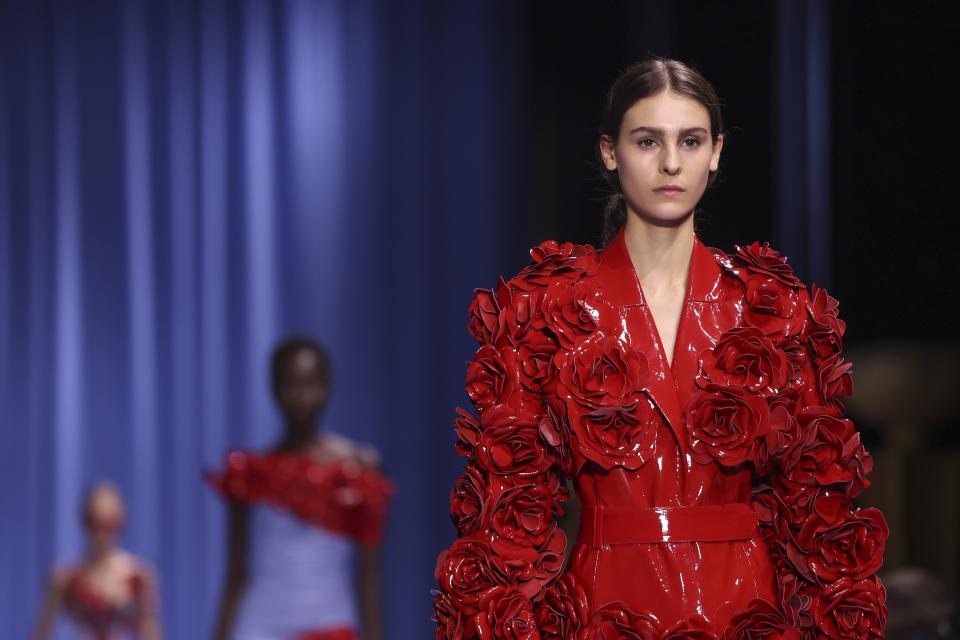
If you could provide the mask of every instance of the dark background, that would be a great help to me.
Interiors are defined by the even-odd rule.
[[[124,545],[154,561],[161,576],[164,624],[171,638],[209,638],[222,577],[223,508],[201,482],[201,469],[218,467],[228,447],[262,448],[278,434],[266,382],[266,359],[274,342],[291,331],[309,332],[331,346],[336,384],[326,426],[379,447],[398,489],[384,553],[383,593],[390,639],[428,637],[433,560],[453,539],[446,501],[462,462],[453,453],[454,406],[467,404],[461,380],[474,345],[464,329],[470,294],[525,265],[528,248],[547,238],[597,244],[604,192],[595,167],[596,128],[607,87],[621,68],[650,54],[679,58],[701,70],[722,98],[728,131],[719,178],[699,206],[698,233],[707,244],[727,249],[760,239],[785,252],[803,280],[828,287],[848,325],[845,348],[856,369],[851,411],[875,457],[874,485],[861,502],[882,507],[893,532],[885,568],[924,567],[952,590],[960,583],[960,454],[957,447],[955,289],[956,71],[946,63],[955,48],[945,3],[807,2],[611,2],[607,3],[383,1],[191,2],[0,2],[0,627],[4,637],[24,637],[36,615],[46,571],[83,551],[76,513],[83,487],[104,476],[120,484],[131,514]]]

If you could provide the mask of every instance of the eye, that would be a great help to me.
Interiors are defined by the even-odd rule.
[[[681,144],[688,147],[695,147],[700,146],[701,142],[698,138],[690,137],[683,140]]]
[[[656,141],[651,138],[647,138],[637,141],[638,146],[642,147],[649,148],[655,145]]]

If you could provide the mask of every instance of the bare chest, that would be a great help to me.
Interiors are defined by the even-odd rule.
[[[667,363],[672,365],[680,319],[682,314],[684,299],[684,291],[679,290],[669,291],[652,295],[646,300],[650,315],[654,323],[654,329],[660,341]]]

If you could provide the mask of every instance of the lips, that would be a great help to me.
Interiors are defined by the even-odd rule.
[[[658,194],[668,197],[672,197],[676,196],[686,190],[678,185],[665,185],[654,190]]]

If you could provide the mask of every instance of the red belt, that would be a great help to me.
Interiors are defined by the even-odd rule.
[[[743,502],[729,504],[662,507],[615,507],[600,505],[583,505],[581,509],[578,542],[587,544],[594,548],[611,545],[698,541],[705,542],[740,540],[750,539],[756,530],[758,519],[751,507]]]

